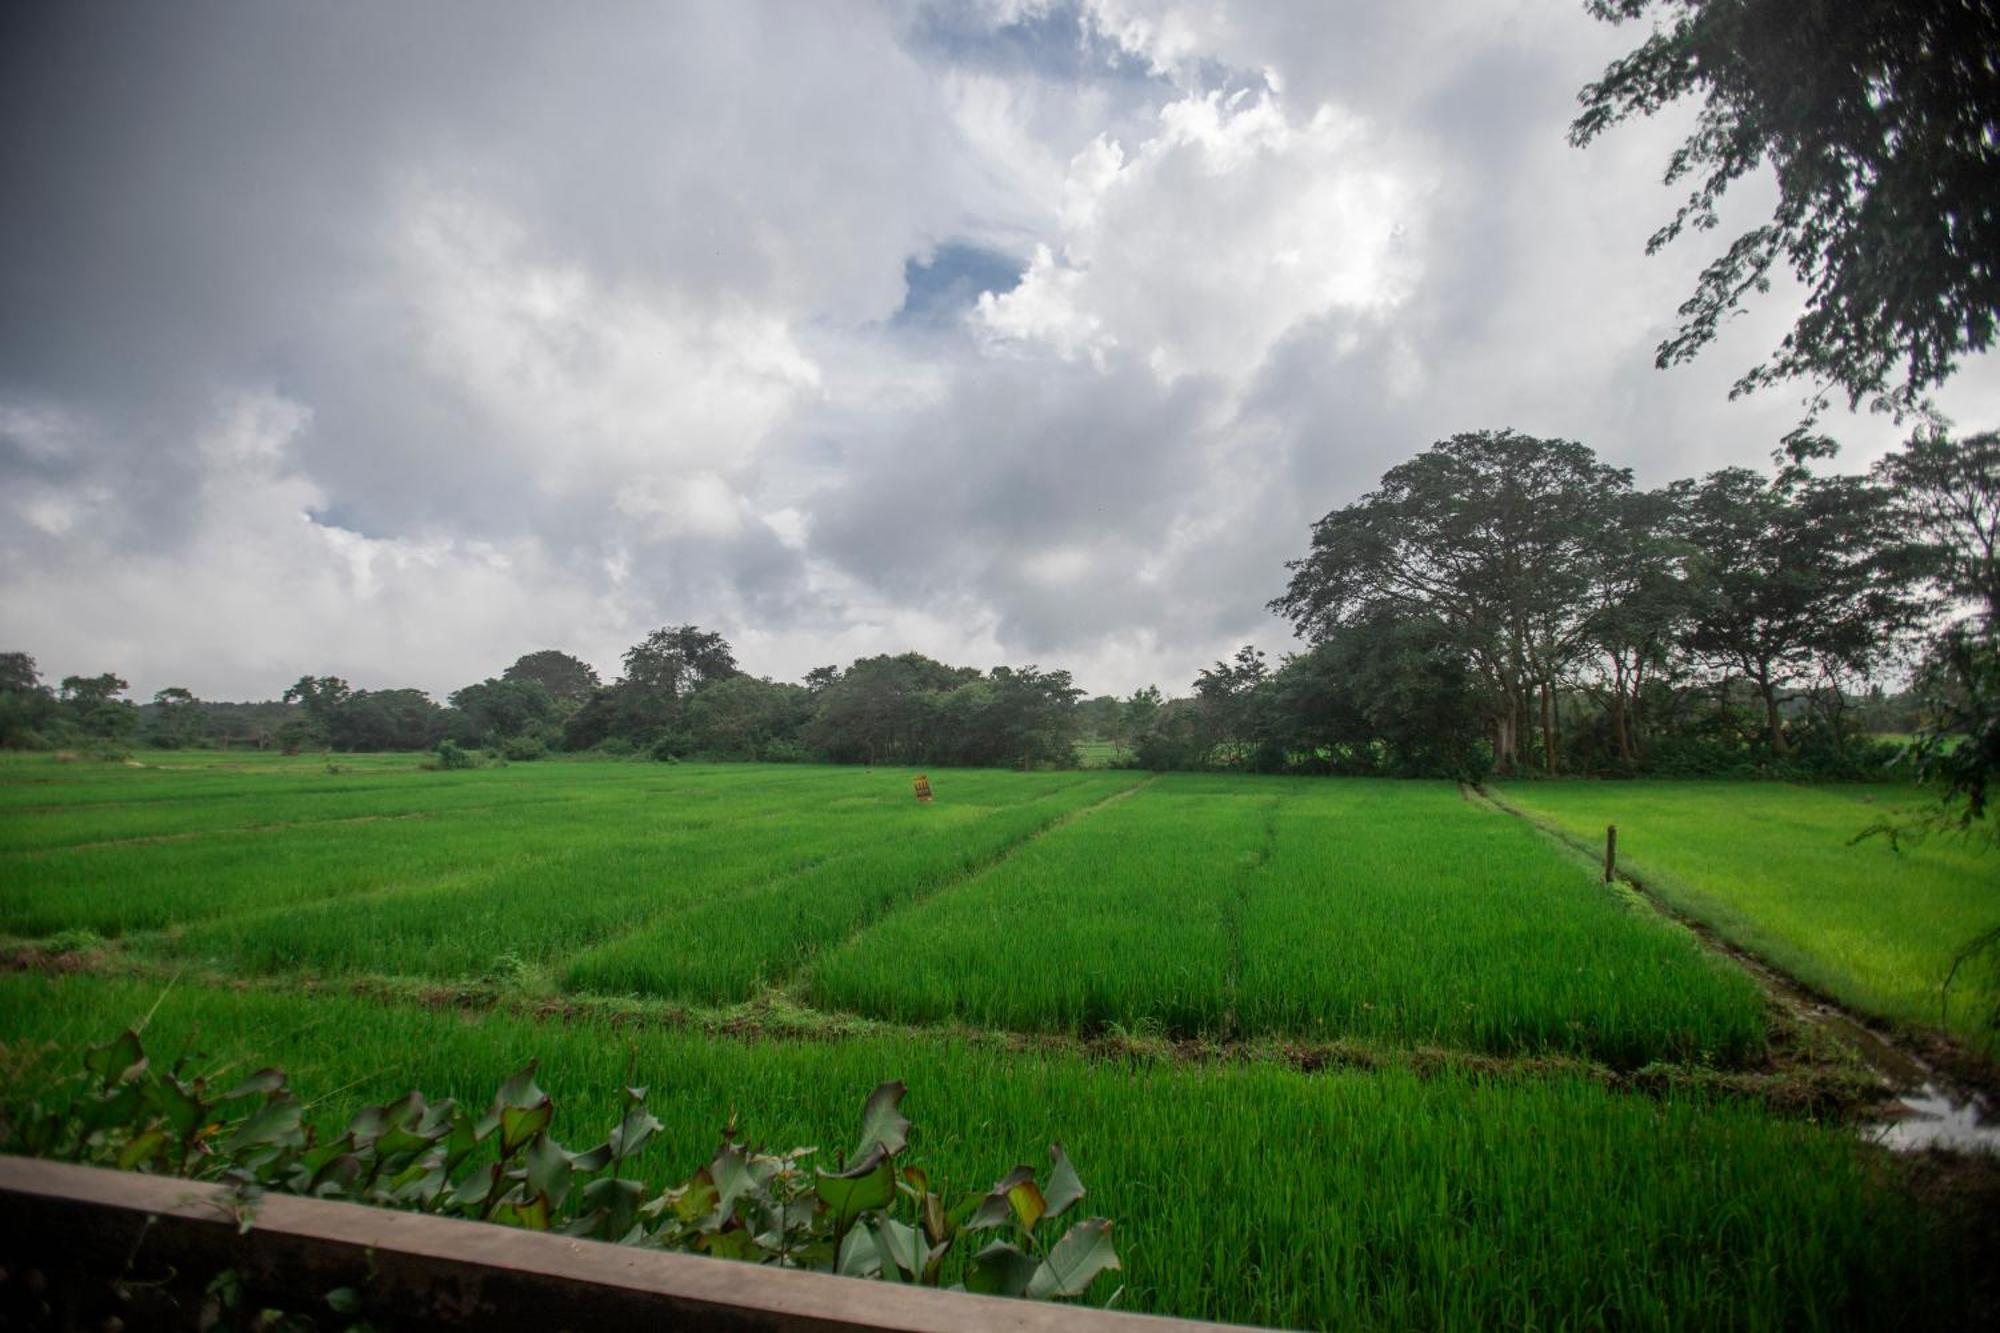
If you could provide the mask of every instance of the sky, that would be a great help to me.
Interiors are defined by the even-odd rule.
[[[32,652],[47,678],[116,670],[142,699],[170,684],[216,699],[273,697],[303,673],[446,694],[540,648],[564,648],[614,676],[622,651],[656,626],[691,622],[724,633],[745,670],[782,680],[871,653],[918,650],[956,664],[1067,667],[1088,692],[1185,691],[1198,669],[1250,641],[1276,656],[1294,644],[1268,610],[1317,518],[1369,491],[1384,471],[1454,432],[1498,427],[1579,440],[1647,486],[1729,465],[1761,467],[1800,414],[1799,392],[1727,395],[1796,317],[1797,293],[1779,283],[1692,366],[1655,370],[1652,351],[1729,229],[1643,252],[1680,197],[1659,180],[1692,108],[1619,129],[1584,151],[1565,142],[1579,89],[1644,34],[1589,19],[1579,1],[912,0],[748,3],[43,3],[6,5],[0,26],[0,649]],[[1970,362],[1937,400],[1968,431],[2000,425],[2000,365]],[[1823,420],[1858,469],[1906,433],[1866,411]],[[1737,229],[1768,216],[1769,182],[1745,182],[1724,214]]]

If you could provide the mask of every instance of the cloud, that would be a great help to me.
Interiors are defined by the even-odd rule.
[[[34,651],[54,674],[117,668],[142,691],[184,683],[211,697],[269,696],[305,671],[447,692],[536,647],[564,646],[605,668],[652,626],[692,620],[724,631],[750,668],[785,678],[860,654],[916,648],[956,662],[1068,665],[1088,689],[1177,688],[1246,638],[1279,651],[1288,633],[1263,610],[1317,518],[1438,437],[1498,425],[1582,439],[1650,484],[1727,463],[1761,464],[1795,412],[1783,394],[1730,403],[1726,388],[1790,323],[1780,289],[1694,366],[1660,374],[1651,353],[1706,257],[1701,240],[1648,260],[1642,242],[1675,201],[1657,181],[1683,121],[1630,126],[1583,154],[1563,142],[1576,91],[1633,38],[1568,6],[1489,0],[1422,7],[1155,0],[885,0],[878,6],[595,6],[588,23],[535,4],[250,6],[195,2],[102,18],[72,5],[10,11],[0,46],[13,111],[0,142],[0,554],[0,646]],[[1971,426],[2000,412],[2000,375],[1974,362],[1944,399]],[[1895,439],[1890,422],[1838,417],[1856,467]]]

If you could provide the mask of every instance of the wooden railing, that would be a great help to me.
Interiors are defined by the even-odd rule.
[[[467,1328],[532,1330],[711,1329],[743,1333],[829,1333],[864,1330],[964,1330],[971,1333],[1212,1333],[1223,1325],[955,1293],[615,1245],[456,1219],[284,1195],[265,1195],[257,1201],[247,1229],[221,1185],[0,1155],[0,1262],[11,1285],[33,1272],[59,1300],[64,1273],[98,1280],[173,1273],[199,1296],[203,1281],[231,1269],[259,1288],[296,1293],[303,1308],[339,1287],[359,1289],[400,1328]]]

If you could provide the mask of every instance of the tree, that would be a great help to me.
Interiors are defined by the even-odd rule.
[[[1163,706],[1163,697],[1157,686],[1149,685],[1137,690],[1124,702],[1121,712],[1119,740],[1127,747],[1135,746],[1139,737],[1153,725]]]
[[[151,743],[162,748],[177,749],[196,744],[201,738],[205,718],[203,705],[192,692],[182,687],[167,687],[156,692],[153,698],[153,712],[150,734]]]
[[[718,633],[702,631],[692,624],[655,630],[644,640],[627,651],[623,659],[625,684],[669,698],[679,698],[706,684],[738,673],[738,669],[728,642]]]
[[[1696,94],[1702,99],[1701,118],[1667,163],[1666,183],[1693,182],[1688,200],[1647,243],[1654,254],[1689,228],[1704,232],[1719,225],[1718,203],[1732,185],[1769,163],[1779,197],[1770,221],[1743,233],[1705,268],[1673,334],[1657,350],[1661,367],[1689,360],[1713,340],[1721,323],[1750,293],[1767,291],[1772,271],[1782,259],[1805,288],[1805,308],[1772,356],[1737,380],[1734,395],[1792,379],[1817,380],[1813,412],[1836,385],[1854,406],[1865,398],[1900,412],[1913,409],[1954,371],[1960,358],[1992,345],[2000,299],[2000,161],[1993,150],[2000,133],[2000,6],[1980,0],[1588,0],[1591,14],[1614,23],[1654,14],[1654,33],[1582,91],[1570,142],[1583,147],[1614,126]]]
[[[511,678],[494,678],[458,689],[447,700],[458,711],[452,727],[460,743],[489,748],[514,738],[537,736],[556,713],[556,702],[540,680],[524,675]]]
[[[1898,526],[1927,562],[1943,593],[1992,625],[2000,625],[2000,432],[1986,432],[1954,441],[1942,426],[1934,425],[1918,430],[1899,452],[1884,457],[1874,468],[1873,477],[1890,491]]]
[[[305,675],[283,693],[283,702],[297,706],[303,715],[298,726],[288,725],[280,728],[280,737],[287,753],[295,753],[306,744],[331,745],[336,712],[353,692],[347,682],[337,676],[317,677]]]
[[[1599,538],[1596,604],[1586,624],[1586,636],[1601,657],[1596,681],[1585,683],[1604,703],[1607,728],[1618,766],[1630,772],[1640,764],[1643,702],[1648,686],[1668,670],[1691,608],[1684,569],[1687,546],[1673,536],[1680,492],[1669,490],[1625,494],[1613,504]]]
[[[817,713],[806,734],[809,745],[836,762],[897,763],[931,761],[939,752],[941,698],[959,687],[980,679],[981,673],[971,668],[954,668],[920,653],[858,659],[833,683],[819,692]]]
[[[717,680],[695,691],[686,702],[686,732],[688,752],[711,758],[753,760],[801,757],[800,734],[812,714],[812,696],[805,687],[738,674]]]
[[[1386,608],[1374,616],[1337,629],[1305,653],[1289,658],[1274,676],[1273,723],[1304,767],[1323,771],[1479,780],[1490,766],[1490,754],[1480,739],[1485,723],[1480,687],[1473,668],[1447,628],[1434,619],[1406,618]]]
[[[1837,691],[1842,673],[1865,676],[1922,613],[1912,591],[1914,568],[1898,554],[1887,492],[1860,477],[1811,475],[1803,458],[1832,452],[1823,441],[1769,479],[1743,468],[1723,469],[1696,483],[1679,483],[1681,533],[1693,551],[1691,609],[1685,645],[1730,678],[1748,681],[1761,705],[1762,739],[1774,757],[1789,751],[1782,709],[1809,678]]]
[[[63,679],[60,688],[60,698],[75,725],[86,734],[99,739],[116,740],[130,736],[139,726],[138,709],[131,702],[117,698],[129,688],[127,682],[113,673],[105,673],[94,677],[70,676]]]
[[[1220,661],[1200,672],[1194,685],[1196,709],[1210,762],[1222,762],[1266,772],[1283,764],[1283,746],[1271,732],[1269,715],[1272,696],[1270,673],[1263,652],[1250,644],[1239,649],[1231,662]]]
[[[1293,575],[1285,593],[1270,604],[1310,643],[1391,612],[1405,619],[1429,619],[1442,627],[1485,679],[1496,764],[1504,774],[1515,769],[1524,741],[1540,724],[1545,768],[1556,767],[1556,688],[1561,671],[1586,648],[1601,553],[1600,530],[1630,487],[1630,473],[1603,464],[1582,444],[1500,430],[1455,435],[1384,475],[1378,489],[1316,523],[1308,555],[1287,565]]]
[[[39,748],[48,742],[43,732],[57,719],[60,707],[53,693],[42,683],[35,659],[25,652],[0,653],[0,748]]]
[[[342,700],[332,713],[325,741],[334,749],[356,752],[430,750],[445,734],[445,713],[425,691],[413,688],[353,692]]]
[[[590,665],[571,655],[557,650],[548,649],[525,654],[504,670],[500,679],[509,682],[531,682],[540,686],[552,700],[581,706],[601,684],[598,674]]]
[[[1897,524],[1956,611],[1938,631],[1915,681],[1926,716],[1915,747],[1920,774],[1943,783],[1943,815],[1964,828],[1985,817],[2000,770],[2000,433],[1990,432],[1955,441],[1937,427],[1917,432],[1900,453],[1882,459],[1873,475],[1892,489]]]

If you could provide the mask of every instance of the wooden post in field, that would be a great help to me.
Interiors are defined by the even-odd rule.
[[[1615,825],[1607,825],[1604,860],[1604,882],[1609,883],[1613,882],[1615,876],[1617,831]]]
[[[913,781],[913,788],[917,799],[924,803],[931,803],[933,795],[932,788],[927,775],[919,774]]]

